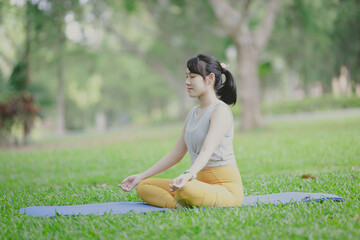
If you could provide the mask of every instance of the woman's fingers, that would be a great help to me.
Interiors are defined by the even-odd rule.
[[[185,185],[183,182],[181,183],[177,183],[169,184],[171,192],[172,191],[181,190]]]
[[[124,185],[119,185],[121,184],[117,185],[123,190],[124,190],[125,192],[126,188]]]
[[[124,183],[128,181],[128,178],[126,178],[120,183]]]
[[[129,192],[133,187],[128,184],[119,184],[118,186],[123,190]]]

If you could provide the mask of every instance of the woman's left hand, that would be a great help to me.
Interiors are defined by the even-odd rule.
[[[177,177],[178,178],[173,179],[173,183],[168,185],[171,187],[170,188],[170,191],[174,191],[182,189],[186,184],[192,177],[191,174],[183,174]]]

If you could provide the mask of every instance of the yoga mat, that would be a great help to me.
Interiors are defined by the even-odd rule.
[[[20,213],[28,216],[51,217],[59,215],[67,216],[80,215],[88,215],[92,214],[99,215],[104,215],[105,213],[120,214],[125,214],[133,212],[135,213],[158,212],[158,211],[162,212],[174,210],[172,209],[162,208],[151,206],[145,203],[139,202],[111,202],[107,203],[100,203],[80,205],[64,206],[38,206],[21,208]],[[329,199],[336,201],[341,201],[344,199],[333,194],[316,193],[294,192],[286,192],[284,193],[280,193],[265,195],[245,196],[242,206],[255,206],[258,204],[284,204],[298,202],[307,202],[311,200],[318,201]]]

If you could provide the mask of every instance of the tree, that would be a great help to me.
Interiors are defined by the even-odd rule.
[[[286,80],[290,86],[294,86],[294,82],[290,83],[293,75],[296,80],[296,84],[305,90],[308,89],[317,82],[321,82],[324,92],[331,92],[331,81],[333,77],[339,75],[340,66],[346,66],[349,70],[351,75],[350,79],[356,82],[360,82],[359,68],[360,64],[359,51],[360,53],[360,43],[358,40],[360,37],[360,26],[358,23],[360,19],[360,2],[355,0],[347,1],[334,1],[320,0],[316,1],[300,0],[284,1],[284,3],[279,11],[276,23],[268,47],[267,55],[281,57],[284,61],[283,70],[286,76],[290,76]]]
[[[2,84],[1,94],[0,105],[0,134],[3,135],[4,141],[10,137],[14,126],[22,131],[23,142],[27,143],[30,132],[33,125],[34,118],[38,115],[40,109],[35,102],[32,94],[30,91],[31,76],[30,65],[30,59],[32,51],[31,45],[36,31],[36,16],[38,11],[37,7],[28,1],[24,3],[24,11],[19,11],[25,37],[25,39],[19,43],[19,48],[17,54],[14,58],[18,59],[16,64],[12,64],[12,60],[9,60],[6,54],[2,54],[2,58],[5,59],[8,64],[13,66],[11,73],[7,82]],[[17,143],[17,139],[14,135],[15,143]],[[9,34],[5,36],[9,39]]]
[[[265,15],[256,30],[252,30],[250,25],[254,23],[251,21],[252,13],[250,8],[253,2],[254,1],[248,0],[242,2],[241,10],[232,7],[228,0],[209,0],[215,14],[225,29],[226,33],[230,36],[237,48],[237,57],[238,71],[240,82],[240,97],[242,104],[242,115],[241,128],[244,130],[248,130],[254,127],[263,125],[260,110],[260,86],[258,68],[258,58],[265,48],[271,34],[279,5],[278,0],[269,0],[267,6]]]
[[[183,79],[186,60],[198,53],[206,52],[223,58],[226,47],[230,41],[225,37],[214,34],[213,23],[216,20],[207,1],[163,0],[153,0],[155,1],[132,2],[128,15],[124,17],[124,13],[123,6],[117,6],[120,2],[112,3],[111,7],[114,12],[113,18],[118,17],[120,23],[114,26],[114,19],[105,26],[109,34],[115,36],[122,44],[121,51],[129,54],[136,55],[158,74],[163,80],[173,91],[180,104],[178,116],[182,119],[185,117],[189,106],[192,104],[192,100],[188,97]],[[144,34],[141,35],[141,39],[137,39],[126,34],[125,27],[120,25],[123,23],[130,24],[129,17],[140,14],[145,19],[150,19],[145,23],[134,27],[142,30]],[[147,41],[147,46],[142,48],[141,44],[143,41]],[[124,1],[125,4],[130,1]]]
[[[151,14],[159,30],[155,36],[155,40],[149,49],[147,53],[151,59],[157,59],[157,68],[174,87],[178,97],[183,104],[181,107],[182,119],[186,114],[189,106],[192,102],[186,91],[184,81],[181,81],[185,71],[185,66],[187,59],[199,53],[209,53],[220,58],[224,58],[224,52],[229,43],[228,39],[222,35],[215,34],[214,23],[216,20],[207,1],[200,0],[196,1],[176,0],[145,1],[146,7]]]

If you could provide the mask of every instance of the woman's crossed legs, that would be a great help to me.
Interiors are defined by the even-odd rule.
[[[193,206],[225,207],[230,206],[240,206],[242,201],[236,198],[225,186],[218,184],[211,184],[196,180],[192,180],[188,182],[183,189],[173,192],[170,191],[169,184],[173,184],[173,180],[169,179],[153,178],[148,178],[140,182],[137,187],[137,192],[139,197],[146,202],[151,205],[166,208],[176,208],[178,202],[182,206],[188,207]]]

